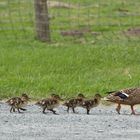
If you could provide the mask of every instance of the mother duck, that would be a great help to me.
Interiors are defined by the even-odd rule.
[[[135,115],[135,112],[133,106],[134,108],[134,105],[140,104],[140,88],[132,88],[128,89],[124,89],[119,91],[116,91],[106,92],[110,94],[106,97],[107,101],[114,102],[112,103],[117,103],[118,105],[116,109],[116,110],[118,113],[119,114],[120,114],[121,104],[128,105],[130,105],[132,113],[130,113]]]

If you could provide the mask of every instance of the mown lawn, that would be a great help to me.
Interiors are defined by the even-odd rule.
[[[57,47],[52,45],[51,46],[44,44],[40,44],[38,47],[38,42],[35,42],[34,45],[30,45],[26,46],[28,44],[16,45],[12,44],[7,46],[1,44],[0,51],[0,97],[6,98],[10,96],[17,95],[22,92],[26,92],[35,98],[43,97],[52,92],[55,92],[61,95],[68,97],[73,96],[80,92],[87,94],[87,96],[91,96],[96,92],[105,93],[106,91],[113,90],[130,87],[136,87],[140,85],[140,49],[139,45],[128,44],[127,46],[123,45],[117,46],[107,45],[109,46],[102,46],[71,45],[65,45]]]
[[[138,36],[130,36],[128,37],[124,36],[123,32],[132,27],[139,27],[140,19],[137,15],[140,9],[138,7],[139,1],[135,0],[135,5],[130,1],[124,4],[120,1],[115,1],[110,5],[110,0],[107,1],[107,5],[103,0],[100,0],[101,3],[99,8],[99,1],[94,1],[95,5],[94,10],[92,6],[89,10],[83,8],[79,10],[75,9],[58,8],[51,8],[50,11],[54,16],[51,20],[52,38],[52,42],[49,44],[40,42],[35,39],[33,11],[32,2],[26,1],[26,2],[15,0],[9,4],[2,0],[4,3],[0,2],[0,43],[0,98],[7,98],[15,95],[19,95],[23,92],[27,92],[32,97],[36,99],[48,96],[49,93],[55,92],[65,97],[71,97],[80,92],[90,96],[94,95],[97,92],[103,94],[107,91],[131,87],[136,87],[140,86],[140,40]],[[67,30],[87,29],[87,27],[94,32],[94,31],[102,33],[100,35],[95,37],[88,33],[82,37],[63,37],[60,35],[60,31]],[[89,21],[86,22],[88,11],[90,10],[91,16],[95,15],[95,17],[91,17]],[[85,4],[85,0],[81,0],[81,5]],[[71,3],[77,5],[76,0]],[[20,4],[20,11],[19,13],[18,6]],[[89,0],[87,3],[91,3],[93,1]],[[132,19],[131,14],[135,15]],[[56,15],[60,13],[60,17]],[[78,20],[77,15],[80,15]],[[71,12],[70,16],[67,15]],[[24,10],[25,6],[27,10]],[[67,2],[66,0],[62,2]]]

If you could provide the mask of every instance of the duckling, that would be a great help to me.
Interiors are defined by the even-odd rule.
[[[86,108],[87,112],[88,115],[90,111],[90,109],[91,109],[98,106],[100,104],[101,98],[102,98],[100,94],[95,94],[94,98],[93,99],[89,99],[84,101],[82,107],[85,108]]]
[[[22,97],[14,97],[5,102],[8,103],[9,106],[11,106],[10,112],[13,112],[11,111],[15,112],[15,109],[17,109],[19,114],[20,112],[21,114],[20,110],[25,111],[27,110],[22,107],[25,107],[28,103],[29,99],[30,99],[27,94],[24,93],[20,96]]]
[[[78,94],[76,98],[71,99],[67,101],[64,102],[66,103],[62,104],[67,107],[67,111],[69,114],[69,109],[72,108],[73,113],[77,113],[75,111],[76,106],[77,107],[83,106],[82,105],[85,98],[85,96],[84,95],[80,93],[81,94]]]
[[[133,105],[140,104],[140,88],[132,88],[128,89],[123,89],[119,91],[106,92],[110,94],[106,97],[106,100],[111,102],[116,103],[118,104],[116,110],[118,114],[120,114],[121,106],[121,104],[128,105],[130,105],[131,109],[132,112],[130,113],[134,115],[136,114],[133,107],[135,106]]]
[[[59,106],[60,105],[60,101],[62,101],[62,100],[59,95],[53,94],[52,93],[51,97],[44,99],[41,100],[36,103],[36,105],[40,106],[40,108],[41,106],[43,110],[42,113],[45,114],[47,113],[45,111],[46,109],[52,112],[54,113],[52,114],[57,114],[55,110],[52,110],[55,108]]]

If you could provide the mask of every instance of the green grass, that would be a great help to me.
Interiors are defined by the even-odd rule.
[[[60,31],[71,30],[89,29],[92,31],[96,31],[101,32],[108,38],[111,31],[118,35],[113,36],[113,40],[118,41],[118,36],[120,37],[119,40],[120,42],[123,35],[119,31],[123,31],[133,27],[140,27],[140,7],[139,9],[140,4],[139,0],[134,0],[133,2],[129,0],[126,2],[122,0],[94,0],[95,1],[89,0],[79,0],[81,1],[75,0],[70,1],[68,0],[61,1],[75,6],[75,8],[49,8],[49,13],[52,18],[50,19],[52,35],[52,40],[59,42],[65,42],[65,40],[69,41],[69,42],[77,40],[77,38],[65,37],[60,36]],[[16,38],[19,39],[29,39],[33,40],[35,36],[35,28],[34,7],[33,0],[11,0],[13,1],[7,0],[1,0],[0,5],[0,40]],[[88,33],[83,36],[89,39],[88,41],[96,40],[96,38],[99,42],[103,40],[104,42],[104,36],[98,36],[99,39],[89,33]],[[139,40],[137,37],[135,39]],[[122,11],[118,10],[121,9]]]
[[[34,42],[34,45],[28,45],[24,43],[18,46],[8,44],[8,46],[4,45],[0,47],[0,96],[6,98],[10,96],[17,95],[22,92],[26,92],[33,97],[37,98],[42,97],[46,97],[50,92],[55,92],[67,97],[72,96],[80,92],[91,95],[97,92],[103,93],[109,90],[114,90],[129,87],[134,87],[139,86],[140,82],[140,47],[137,45],[133,46],[133,44],[125,46],[126,45],[114,46],[111,45],[107,46],[99,46],[73,45],[64,45],[59,47],[51,46],[37,42]]]
[[[91,96],[97,92],[103,94],[107,91],[131,87],[138,87],[140,84],[140,38],[132,36],[128,38],[121,32],[132,27],[138,27],[140,23],[140,19],[139,16],[128,16],[132,14],[138,14],[140,11],[139,6],[140,4],[138,0],[132,3],[133,2],[129,0],[124,5],[121,0],[113,0],[112,4],[110,4],[111,0],[104,1],[102,0],[98,1],[88,0],[86,3],[85,0],[80,0],[78,3],[77,0],[72,0],[72,4],[77,5],[80,1],[82,5],[96,4],[95,8],[82,8],[78,10],[74,8],[73,9],[57,8],[51,8],[50,13],[55,17],[51,19],[52,39],[52,43],[49,44],[40,42],[35,40],[34,23],[34,17],[32,1],[26,0],[20,2],[17,0],[9,1],[10,5],[3,0],[0,3],[0,98],[7,98],[15,95],[19,95],[23,92],[27,92],[32,97],[36,99],[48,96],[51,92],[55,92],[65,97],[71,97],[80,92],[84,93],[88,96]],[[102,32],[102,34],[95,37],[89,33],[87,33],[82,37],[78,38],[70,37],[62,37],[59,32],[62,30],[83,29],[88,28],[94,31]],[[119,12],[118,7],[129,11],[127,13]],[[86,17],[89,11],[92,13],[91,17]],[[62,0],[66,3],[70,1]],[[62,16],[57,16],[58,13]]]

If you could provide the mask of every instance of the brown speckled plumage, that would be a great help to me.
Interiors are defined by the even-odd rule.
[[[57,114],[55,110],[52,110],[55,108],[59,106],[60,105],[60,101],[62,100],[59,95],[53,94],[52,93],[51,97],[44,99],[41,100],[36,103],[36,105],[37,105],[43,108],[43,111],[42,111],[45,115],[45,111],[46,109],[53,112],[53,114]]]
[[[27,105],[30,98],[27,96],[29,95],[23,94],[22,93],[21,97],[14,97],[8,100],[6,103],[8,103],[9,106],[11,106],[10,112],[13,112],[11,111],[15,112],[16,108],[20,114],[20,110],[26,111],[24,110],[27,110],[22,107],[25,107]]]
[[[91,109],[98,106],[100,104],[101,96],[100,94],[96,94],[93,99],[89,99],[84,101],[82,107],[85,108],[86,108],[87,112],[88,115],[90,111],[90,109]]]
[[[75,108],[77,107],[81,107],[85,98],[86,97],[82,94],[77,94],[79,95],[75,98],[71,99],[67,101],[64,102],[66,103],[62,104],[67,107],[67,112],[69,112],[69,109],[72,108],[74,114],[75,112]]]
[[[118,105],[116,109],[116,110],[118,113],[119,114],[120,114],[121,104],[128,105],[132,106],[131,107],[132,113],[130,114],[135,114],[135,112],[133,108],[134,105],[139,104],[140,104],[140,88],[132,88],[128,89],[124,89],[119,91],[111,92],[113,93],[109,92],[110,94],[105,98],[109,101],[115,103],[119,104]],[[125,93],[129,96],[127,97],[124,99],[123,99],[116,95],[120,92]]]

